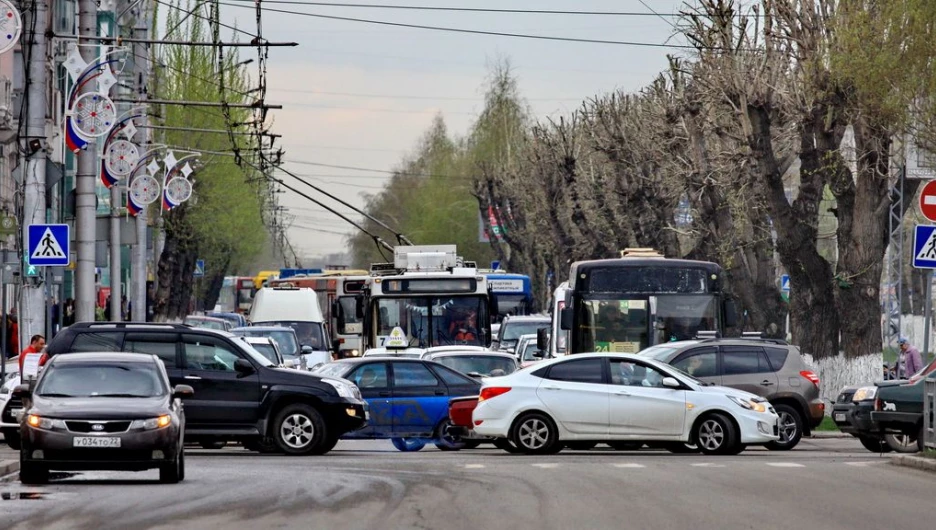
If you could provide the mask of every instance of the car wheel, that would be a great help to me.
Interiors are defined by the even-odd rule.
[[[700,449],[698,445],[679,442],[675,442],[671,443],[666,443],[661,446],[668,451],[675,454],[685,454],[698,453]]]
[[[798,444],[801,439],[803,431],[803,420],[801,414],[794,408],[788,405],[780,404],[778,405],[773,405],[779,417],[779,428],[780,440],[774,442],[770,442],[764,445],[771,450],[788,450],[792,449]]]
[[[642,448],[644,444],[640,442],[618,441],[606,442],[613,449],[619,451],[636,451]]]
[[[391,438],[391,441],[395,448],[402,452],[414,452],[419,451],[424,448],[426,444],[423,440],[416,438]]]
[[[214,450],[221,449],[226,446],[226,441],[203,441],[198,444],[205,449],[212,449]]]
[[[438,449],[444,451],[455,451],[463,449],[465,447],[465,443],[459,437],[448,434],[448,429],[451,425],[450,419],[446,418],[439,425],[436,430],[436,439],[435,444]]]
[[[320,454],[327,452],[326,443],[329,439],[324,421],[318,411],[308,405],[300,403],[295,403],[285,407],[278,413],[274,422],[274,429],[273,438],[276,445],[281,451],[289,455],[297,455]]]
[[[174,484],[179,482],[183,473],[182,466],[184,466],[184,461],[183,452],[180,453],[172,462],[161,465],[159,469],[159,479],[161,483],[168,484]]]
[[[277,448],[274,442],[269,438],[264,438],[244,441],[243,446],[246,450],[268,454],[277,452]]]
[[[730,454],[737,449],[738,441],[738,434],[732,422],[722,414],[714,413],[703,418],[696,426],[693,438],[701,453],[716,455]]]
[[[505,438],[495,438],[492,443],[495,447],[499,449],[503,450],[509,453],[514,454],[521,452],[509,439]]]
[[[482,442],[479,440],[465,440],[467,441],[463,441],[464,447],[462,448],[467,449],[474,449],[480,446]]]
[[[913,453],[918,452],[918,436],[899,433],[888,433],[883,436],[886,443],[894,452],[901,453]]]
[[[540,413],[529,413],[516,420],[511,430],[510,440],[522,453],[531,454],[550,454],[562,449],[562,445],[558,440],[558,430],[550,418]]]
[[[885,453],[890,452],[893,450],[884,439],[868,436],[860,436],[859,439],[863,447],[874,453]]]
[[[575,441],[573,442],[569,442],[564,445],[571,450],[581,451],[585,451],[590,450],[597,446],[598,442],[582,441]]]
[[[21,483],[29,485],[40,485],[48,483],[49,479],[49,470],[40,464],[23,462],[21,458],[19,477]]]
[[[16,451],[20,450],[21,446],[21,441],[20,434],[17,430],[13,429],[7,429],[3,431],[4,439],[6,443],[11,449]]]

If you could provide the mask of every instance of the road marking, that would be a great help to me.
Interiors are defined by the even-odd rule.
[[[711,463],[695,463],[690,465],[694,467],[715,468],[724,468],[725,466],[721,464]]]
[[[613,466],[619,468],[644,468],[645,466],[641,464],[631,463],[617,463],[613,464]]]
[[[535,464],[530,464],[534,467],[536,467],[546,469],[551,469],[559,467],[559,464],[553,463],[537,463]]]
[[[768,466],[786,468],[798,468],[805,467],[804,465],[796,463],[784,462],[776,462],[774,463],[767,463]]]
[[[860,462],[845,462],[846,465],[858,467],[866,467],[870,465],[879,464],[883,462],[881,461],[862,461]]]
[[[466,464],[464,467],[467,469],[481,469],[485,468],[485,465],[481,464]]]

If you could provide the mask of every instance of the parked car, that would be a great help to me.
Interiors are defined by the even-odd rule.
[[[280,353],[277,345],[275,341],[268,337],[242,337],[243,340],[266,358],[277,366],[286,367],[284,358]],[[291,363],[289,368],[294,367]]]
[[[246,318],[242,314],[234,312],[214,312],[207,312],[205,316],[216,318],[220,318],[227,320],[231,323],[232,328],[240,327],[244,327],[248,325]]]
[[[183,324],[193,327],[218,330],[223,331],[229,331],[234,328],[231,322],[222,318],[194,315],[189,315],[183,320]]]
[[[233,334],[246,337],[265,337],[273,339],[276,343],[285,361],[292,361],[296,367],[300,366],[300,357],[302,353],[313,353],[311,346],[300,347],[296,333],[293,328],[282,326],[249,326],[247,327],[240,327],[230,330]]]
[[[507,316],[504,319],[498,332],[498,341],[496,346],[491,348],[514,353],[519,338],[523,335],[536,334],[538,329],[543,328],[549,328],[551,324],[551,319],[547,316]]]
[[[897,433],[885,433],[871,420],[871,414],[874,409],[878,388],[888,386],[896,386],[907,382],[905,380],[887,380],[862,385],[845,387],[838,395],[832,407],[832,418],[839,430],[858,438],[862,445],[871,452],[882,453],[893,451],[904,453],[917,452],[917,444],[916,435],[909,436]]]
[[[193,389],[187,385],[171,386],[165,367],[156,356],[132,353],[83,353],[54,357],[42,370],[33,392],[28,384],[18,385],[13,393],[26,404],[21,424],[20,481],[26,484],[42,484],[49,481],[49,470],[116,470],[137,471],[158,468],[161,483],[177,483],[185,478],[184,447],[185,415],[180,400],[193,396]]]
[[[766,445],[771,450],[790,450],[798,444],[802,436],[820,424],[824,416],[825,404],[820,397],[819,378],[805,365],[798,348],[776,339],[744,338],[719,338],[663,343],[643,350],[638,355],[669,364],[690,375],[705,382],[741,390],[767,398],[780,416],[780,439]]]
[[[383,347],[367,349],[361,357],[393,357],[418,359],[422,358],[426,351],[425,349],[417,348],[395,349],[390,349]]]
[[[486,377],[492,377],[507,375],[521,369],[515,355],[500,352],[468,350],[467,351],[449,350],[448,351],[430,352],[424,355],[424,359],[434,361],[475,379],[479,380]]]
[[[488,378],[483,381],[478,404],[472,415],[476,434],[497,438],[508,438],[519,451],[530,454],[547,454],[557,452],[570,443],[592,446],[599,442],[655,443],[676,449],[693,443],[705,454],[738,454],[748,445],[761,445],[779,440],[778,416],[773,407],[762,397],[733,388],[712,386],[648,357],[622,354],[593,353],[573,355],[547,361],[504,377]]]
[[[898,440],[907,446],[905,452],[924,451],[924,425],[923,421],[925,381],[936,379],[936,360],[928,366],[901,384],[871,387],[862,390],[875,393],[873,409],[871,413],[871,426],[885,435],[903,436]]]
[[[366,404],[357,388],[350,382],[334,378],[317,376],[305,371],[278,368],[235,335],[226,332],[194,328],[178,324],[85,322],[75,324],[59,332],[46,347],[50,357],[90,351],[133,352],[155,354],[164,362],[171,384],[190,384],[198,395],[198,399],[186,404],[187,425],[186,440],[211,446],[221,441],[242,442],[247,449],[259,451],[277,451],[293,455],[323,454],[331,450],[343,434],[363,427],[366,423]]]
[[[419,451],[430,441],[442,450],[455,450],[467,447],[476,447],[478,442],[464,442],[449,435],[448,403],[451,397],[478,395],[480,386],[478,382],[439,363],[417,359],[377,357],[347,358],[324,365],[313,372],[324,377],[342,378],[353,382],[360,390],[369,407],[370,417],[366,428],[347,434],[347,438],[389,439],[399,451]]]

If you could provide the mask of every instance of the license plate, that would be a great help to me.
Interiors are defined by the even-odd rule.
[[[10,413],[14,419],[18,421],[20,418],[22,414],[23,409],[11,409]]]
[[[119,448],[121,445],[121,439],[118,437],[75,437],[73,440],[73,447],[109,448]]]
[[[834,420],[838,422],[844,422],[846,421],[846,417],[845,413],[835,413],[834,416]]]

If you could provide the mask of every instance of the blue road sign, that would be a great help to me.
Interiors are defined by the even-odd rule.
[[[494,270],[498,270],[500,267],[500,261],[492,261],[491,264],[491,269]]]
[[[200,259],[196,261],[196,265],[194,273],[194,277],[205,277],[205,265],[204,260]]]
[[[936,268],[936,226],[930,225],[917,225],[915,228],[914,238],[913,267],[923,269],[932,269]]]
[[[70,241],[69,224],[30,224],[28,228],[28,242],[27,265],[32,266],[69,266],[69,245]]]
[[[781,275],[780,288],[781,292],[790,292],[790,279],[788,274]]]

